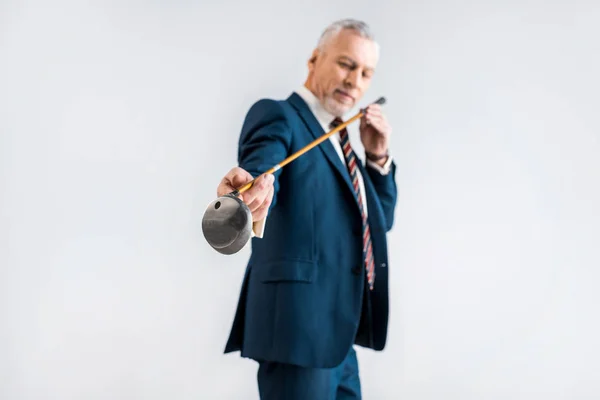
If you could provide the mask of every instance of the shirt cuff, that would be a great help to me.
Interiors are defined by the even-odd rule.
[[[253,221],[253,225],[251,237],[263,238],[264,233],[266,219],[266,216],[263,220],[254,222]]]
[[[388,175],[391,169],[392,158],[393,157],[389,156],[386,162],[382,167],[373,161],[367,159],[367,165],[376,170],[382,175]]]

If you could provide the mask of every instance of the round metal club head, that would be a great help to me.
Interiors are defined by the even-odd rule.
[[[202,227],[203,233],[209,245],[219,252],[227,255],[234,254],[243,248],[251,237],[252,227],[252,216],[250,210],[244,202],[238,198],[230,195],[224,195],[211,202],[205,211],[202,222]]]

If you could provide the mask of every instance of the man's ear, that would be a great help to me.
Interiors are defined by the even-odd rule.
[[[310,57],[307,64],[309,73],[310,72],[311,74],[314,70],[315,69],[317,60],[318,60],[319,54],[317,49],[314,49]]]
[[[317,49],[313,50],[312,54],[308,62],[309,64],[313,64],[314,65],[317,59],[319,54]]]

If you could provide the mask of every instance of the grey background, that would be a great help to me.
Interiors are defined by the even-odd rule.
[[[335,19],[351,16],[370,22],[382,46],[381,64],[365,102],[384,94],[389,101],[385,109],[394,129],[391,147],[398,165],[399,200],[395,227],[390,234],[392,304],[388,347],[382,354],[358,349],[365,398],[421,400],[596,399],[600,397],[599,251],[600,231],[600,150],[599,135],[600,6],[595,1],[381,1],[235,2],[147,1],[63,2],[1,1],[0,5],[0,399],[257,399],[254,362],[223,354],[249,249],[230,257],[220,256],[206,245],[199,228],[204,207],[215,198],[218,179],[236,163],[236,140],[246,110],[259,97],[286,97],[305,77],[306,61],[323,27]],[[361,151],[355,125],[352,142]]]

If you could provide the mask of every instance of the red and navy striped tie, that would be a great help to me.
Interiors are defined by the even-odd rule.
[[[373,250],[371,240],[370,230],[361,195],[358,177],[358,169],[357,164],[358,160],[350,144],[348,133],[346,127],[339,131],[340,137],[340,141],[348,170],[349,171],[355,194],[358,202],[362,218],[363,236],[363,252],[366,271],[370,290],[373,290],[375,275]],[[342,123],[341,118],[337,118],[331,123],[331,127],[335,127]]]

